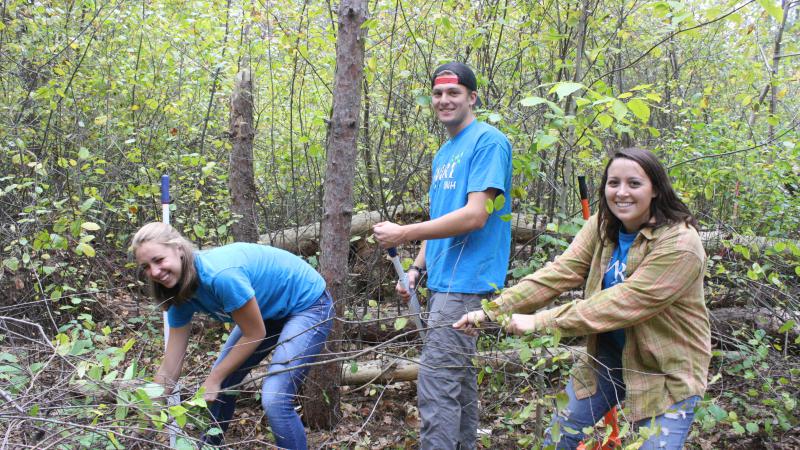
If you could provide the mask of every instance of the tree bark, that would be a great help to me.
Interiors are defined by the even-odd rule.
[[[253,144],[255,131],[253,127],[253,85],[250,70],[244,69],[237,74],[234,89],[231,96],[230,137],[233,146],[230,156],[230,171],[229,184],[231,196],[231,211],[242,218],[232,224],[231,230],[235,240],[243,242],[257,242],[259,238],[258,220],[257,215],[256,188],[254,179],[253,156]]]
[[[349,238],[353,207],[352,193],[356,159],[364,59],[364,31],[361,26],[366,19],[367,5],[365,0],[342,0],[339,7],[336,64],[333,97],[333,109],[328,136],[326,173],[324,186],[321,255],[320,260],[321,272],[335,301],[337,317],[342,314],[347,296]],[[341,377],[341,362],[330,362],[312,370],[305,386],[304,414],[307,424],[313,428],[331,429],[338,422],[339,410],[339,385]],[[339,351],[342,332],[341,322],[335,321],[327,342],[325,358]]]

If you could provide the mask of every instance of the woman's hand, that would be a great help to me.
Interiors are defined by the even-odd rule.
[[[214,402],[217,398],[221,390],[221,384],[218,382],[206,379],[202,385],[206,389],[203,396],[205,401],[208,403]]]
[[[453,328],[463,331],[466,334],[473,337],[477,337],[479,333],[481,323],[488,320],[486,313],[481,309],[464,314],[458,321],[453,324]]]
[[[505,326],[507,332],[518,335],[523,335],[529,332],[537,331],[535,315],[521,314],[513,314]]]

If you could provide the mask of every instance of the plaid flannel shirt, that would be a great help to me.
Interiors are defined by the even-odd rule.
[[[584,297],[535,314],[536,330],[559,329],[565,336],[588,335],[587,354],[580,356],[572,371],[573,382],[578,399],[589,397],[596,392],[595,360],[598,333],[625,328],[626,340],[622,356],[623,376],[626,387],[626,407],[629,419],[635,421],[663,414],[673,404],[694,395],[702,396],[705,390],[711,354],[710,327],[703,289],[706,256],[696,229],[683,224],[641,229],[628,254],[625,281],[607,289],[602,290],[602,278],[614,251],[614,244],[602,245],[598,235],[598,220],[596,214],[586,223],[565,252],[551,263],[508,288],[486,308],[487,315],[494,321],[498,314],[517,312],[526,313],[543,307],[563,292],[580,287],[585,282]]]

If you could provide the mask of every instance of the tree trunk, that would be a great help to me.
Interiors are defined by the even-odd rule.
[[[250,71],[246,68],[237,74],[231,100],[230,135],[233,147],[230,156],[230,171],[229,184],[231,196],[231,213],[242,217],[232,224],[231,230],[235,240],[243,242],[258,242],[259,234],[257,214],[256,189],[254,178],[253,157],[253,142],[255,132],[253,128],[253,85]]]
[[[337,43],[336,67],[333,96],[333,110],[328,137],[326,174],[324,186],[321,255],[320,260],[321,272],[335,301],[337,316],[341,316],[347,293],[349,238],[353,207],[352,192],[356,160],[364,60],[364,32],[361,27],[366,19],[367,5],[365,0],[342,0],[340,4]],[[332,362],[313,369],[305,386],[304,413],[307,424],[313,428],[331,429],[338,422],[339,410],[339,393],[338,388],[341,377],[341,362]],[[324,358],[337,354],[340,348],[342,329],[341,322],[336,321],[327,343]]]

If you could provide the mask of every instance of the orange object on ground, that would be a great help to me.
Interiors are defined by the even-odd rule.
[[[582,441],[577,448],[577,450],[610,450],[621,447],[621,439],[619,436],[619,429],[617,419],[617,407],[615,406],[605,415],[603,421],[605,426],[611,426],[611,433],[604,445],[601,441],[595,444],[590,448],[587,448],[585,444]]]

